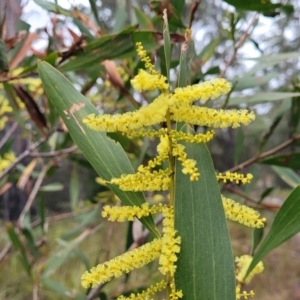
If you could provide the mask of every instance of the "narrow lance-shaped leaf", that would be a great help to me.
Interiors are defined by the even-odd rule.
[[[176,289],[183,291],[183,299],[190,300],[206,299],[215,300],[225,299],[228,300],[235,300],[235,286],[234,265],[228,230],[219,189],[212,161],[207,147],[203,144],[185,144],[188,157],[196,160],[200,175],[199,181],[192,182],[187,175],[182,173],[180,162],[176,162],[175,179],[175,227],[182,239],[181,248],[177,265],[177,270],[175,275]]]
[[[69,130],[71,136],[87,159],[102,178],[108,180],[115,177],[119,177],[123,174],[129,174],[134,172],[129,160],[119,143],[107,138],[106,134],[93,131],[82,122],[83,118],[92,113],[98,114],[98,112],[88,99],[78,92],[66,78],[49,64],[43,62],[39,64],[39,72],[47,95],[50,101],[52,101]],[[143,193],[137,192],[125,192],[113,185],[109,185],[112,190],[121,200],[126,205],[140,205],[146,202]],[[157,236],[159,235],[151,215],[140,220],[144,226]]]
[[[253,258],[253,260],[248,269],[247,274],[251,272],[258,262],[260,261],[271,251],[287,240],[300,231],[300,185],[298,185],[292,192],[285,201],[280,209],[277,213],[271,228],[268,234],[263,241]]]
[[[8,71],[9,69],[8,63],[6,50],[5,43],[0,38],[0,71]]]

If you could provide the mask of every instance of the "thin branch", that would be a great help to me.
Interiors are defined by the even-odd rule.
[[[222,72],[221,72],[219,77],[223,78],[225,75],[227,70],[232,64],[235,61],[239,47],[240,49],[250,34],[252,28],[258,17],[258,15],[259,14],[255,13],[247,28],[244,33],[240,38],[236,44],[234,46],[234,50],[231,57],[230,58],[227,62],[225,67]]]
[[[300,139],[300,134],[293,136],[292,138],[288,140],[276,147],[268,151],[258,154],[244,162],[226,171],[229,172],[235,172],[241,170],[242,170],[252,164],[262,159],[272,155],[282,150],[292,144],[296,141]]]
[[[45,223],[50,223],[64,220],[70,218],[75,217],[81,214],[83,214],[92,210],[96,207],[94,206],[90,207],[88,207],[83,209],[79,211],[70,212],[64,213],[57,215],[45,218]],[[32,223],[31,222],[31,227],[34,228],[41,224],[41,220],[37,220]]]
[[[18,224],[22,227],[23,220],[25,216],[26,213],[28,212],[32,205],[34,201],[37,194],[46,174],[49,169],[53,164],[53,161],[51,161],[45,166],[44,166],[39,175],[31,192],[27,200],[26,204],[23,209],[20,215],[18,220]]]
[[[9,128],[8,130],[3,137],[0,142],[0,150],[7,141],[13,133],[17,128],[18,127],[18,123],[16,122],[14,122]]]
[[[247,201],[252,203],[255,204],[255,207],[251,207],[253,208],[260,209],[273,210],[277,211],[281,207],[272,205],[261,203],[257,203],[259,202],[255,200],[249,197],[249,196],[229,185],[225,185],[224,188],[225,189],[241,197]]]
[[[30,146],[16,158],[16,160],[12,162],[12,164],[5,169],[1,174],[0,172],[0,180],[6,175],[21,161],[26,157],[30,155],[32,151],[36,149],[38,147],[43,143],[49,139],[52,134],[56,131],[56,129],[52,129],[47,135],[42,137],[36,142]]]
[[[78,148],[76,145],[68,148],[67,148],[55,151],[45,152],[38,152],[34,153],[34,152],[29,154],[30,157],[52,157],[59,156],[63,154],[68,154],[73,152],[79,149]]]
[[[0,262],[2,261],[9,252],[12,246],[12,245],[11,243],[7,243],[3,249],[0,254]]]

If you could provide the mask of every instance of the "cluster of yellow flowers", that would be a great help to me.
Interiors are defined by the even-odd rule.
[[[176,269],[177,254],[180,250],[181,237],[177,236],[174,227],[174,211],[173,207],[164,206],[161,204],[150,207],[148,203],[144,203],[141,207],[137,206],[111,207],[107,206],[103,208],[102,216],[107,218],[112,221],[117,221],[122,222],[128,220],[133,220],[134,217],[141,218],[156,213],[161,212],[164,217],[162,233],[162,237],[154,240],[140,247],[114,258],[109,261],[99,265],[84,273],[81,278],[83,287],[87,288],[90,286],[94,287],[110,280],[114,277],[117,278],[121,276],[125,273],[128,273],[134,269],[140,268],[158,258],[159,258],[160,271],[168,280],[168,284],[171,288],[170,299],[176,300],[182,297],[182,292],[176,290],[174,282],[174,276]],[[162,289],[166,284],[161,283],[155,288],[150,288],[138,297],[133,294],[128,298],[121,297],[118,299],[147,299],[141,297],[158,291]]]
[[[250,296],[253,297],[255,293],[251,290],[248,294],[245,290],[241,294],[241,285],[244,283],[248,284],[256,274],[260,274],[264,270],[264,266],[262,262],[259,262],[246,278],[245,277],[247,271],[253,259],[253,257],[249,255],[244,255],[240,257],[236,257],[235,261],[237,264],[236,279],[238,283],[236,287],[236,295],[237,299],[249,299],[246,297]]]
[[[260,228],[264,227],[267,218],[263,218],[259,219],[260,215],[259,212],[258,212],[251,208],[245,205],[242,205],[229,198],[222,196],[222,200],[226,218],[230,219],[230,220],[238,222],[246,226],[256,228]]]
[[[4,115],[6,114],[4,113],[12,112],[13,110],[11,106],[9,104],[8,100],[4,98],[4,97],[0,95],[0,130],[2,130],[5,126],[6,122],[8,121],[8,117]]]
[[[142,191],[147,190],[153,191],[166,190],[170,187],[170,176],[171,170],[167,169],[157,171],[152,169],[160,165],[168,158],[170,154],[177,157],[182,164],[182,172],[189,175],[191,180],[198,180],[200,175],[194,160],[188,158],[184,150],[184,146],[178,143],[181,139],[188,142],[200,143],[207,142],[213,138],[214,132],[210,131],[194,135],[176,131],[171,128],[157,130],[151,129],[151,126],[169,121],[184,122],[205,126],[210,126],[221,128],[232,126],[237,128],[241,124],[247,125],[256,118],[254,113],[246,110],[219,110],[192,105],[195,101],[200,100],[205,101],[216,98],[229,92],[231,88],[231,84],[224,79],[217,78],[210,81],[182,88],[176,88],[173,93],[168,92],[170,86],[166,82],[167,78],[163,76],[156,71],[145,51],[140,43],[137,43],[137,51],[143,61],[145,62],[147,71],[141,69],[138,74],[131,82],[133,87],[138,91],[159,89],[163,92],[150,104],[135,111],[122,114],[108,115],[107,114],[96,116],[92,114],[87,117],[82,121],[94,130],[112,132],[118,131],[129,136],[137,136],[160,137],[160,143],[157,148],[158,152],[158,156],[154,161],[150,161],[146,167],[141,166],[135,174],[124,175],[120,178],[113,178],[110,183],[119,185],[122,190]],[[224,178],[219,174],[219,179],[247,182],[251,178],[234,175]]]
[[[241,125],[247,125],[255,119],[254,113],[244,109],[238,110],[229,110],[215,109],[194,105],[194,102],[200,100],[204,102],[210,99],[214,99],[228,93],[231,89],[231,84],[224,79],[218,78],[202,83],[175,89],[171,94],[167,78],[156,71],[141,43],[137,43],[137,51],[147,70],[140,70],[137,76],[130,82],[137,91],[151,91],[158,89],[162,93],[151,103],[135,111],[122,114],[110,115],[106,114],[97,116],[93,113],[82,120],[93,130],[109,132],[119,132],[130,137],[138,137],[143,136],[151,138],[156,137],[160,139],[157,149],[157,156],[145,165],[139,166],[135,174],[125,174],[118,178],[113,178],[109,181],[102,180],[102,183],[108,183],[118,185],[123,191],[156,191],[167,190],[171,187],[174,174],[174,157],[181,163],[183,173],[188,175],[191,181],[199,181],[200,173],[195,160],[189,158],[181,141],[192,143],[207,143],[215,136],[213,130],[202,133],[191,134],[175,130],[172,126],[172,122],[184,122],[202,126],[220,128],[231,127],[235,128]],[[166,286],[170,287],[169,299],[178,299],[183,297],[182,292],[176,290],[174,276],[176,269],[177,254],[179,253],[181,240],[174,228],[174,210],[172,206],[157,205],[151,207],[147,203],[139,207],[134,206],[126,207],[105,207],[102,215],[112,221],[122,221],[139,218],[160,212],[164,215],[162,238],[154,240],[132,251],[117,257],[94,268],[82,275],[82,283],[83,287],[95,286],[109,280],[113,277],[118,277],[136,268],[139,268],[159,257],[159,270],[167,279],[139,294],[133,294],[128,298],[121,296],[119,299],[146,299]],[[226,217],[251,227],[260,227],[264,226],[265,218],[259,219],[259,213],[230,199],[222,197]],[[217,180],[227,181],[245,184],[251,182],[252,174],[226,173],[216,174]],[[253,291],[249,293],[237,291],[237,298],[252,296]],[[163,123],[167,124],[167,128],[156,129],[152,126]],[[169,167],[161,168],[164,162],[169,160]]]
[[[0,155],[0,173],[15,161],[16,157],[15,157],[14,153],[10,152],[6,152],[8,153],[3,154],[2,158]]]

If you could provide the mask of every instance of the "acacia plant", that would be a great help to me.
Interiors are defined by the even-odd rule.
[[[105,206],[101,215],[112,221],[122,222],[138,218],[155,235],[151,241],[88,270],[81,277],[83,288],[96,288],[113,279],[158,259],[159,269],[164,279],[137,294],[131,293],[129,297],[121,296],[117,299],[149,299],[158,292],[167,288],[169,299],[239,299],[254,295],[253,291],[248,292],[241,289],[243,283],[247,282],[257,273],[264,269],[261,262],[248,274],[246,272],[252,260],[251,256],[243,256],[236,259],[237,267],[235,272],[227,225],[225,217],[251,227],[262,228],[266,218],[261,218],[258,212],[221,195],[217,181],[247,184],[252,180],[252,174],[224,173],[215,173],[208,148],[204,145],[214,137],[214,131],[206,128],[236,128],[242,125],[247,125],[255,119],[254,113],[245,109],[235,110],[216,109],[205,107],[206,102],[230,93],[232,86],[226,79],[216,78],[205,82],[179,87],[175,87],[176,83],[170,81],[170,69],[167,69],[167,76],[162,75],[155,67],[142,44],[136,42],[137,52],[145,66],[131,81],[133,88],[138,92],[160,91],[152,102],[133,111],[112,115],[94,113],[90,103],[81,96],[68,107],[68,102],[60,96],[60,91],[55,82],[61,81],[61,75],[44,62],[39,65],[40,74],[49,97],[62,113],[67,124],[71,119],[76,128],[72,133],[79,147],[84,144],[87,157],[107,165],[110,160],[119,163],[119,171],[115,172],[113,165],[105,166],[106,170],[98,170],[102,183],[112,188],[125,206],[115,207]],[[122,151],[119,146],[106,138],[106,132],[119,132],[132,138],[145,137],[159,140],[156,157],[148,161],[146,165],[140,165],[135,173],[124,169],[115,149]],[[167,191],[167,200],[152,206],[144,200],[142,192],[154,192]],[[170,40],[166,13],[164,21],[165,61],[170,62]],[[108,143],[106,151],[87,144],[89,137],[95,141],[100,137],[94,131],[102,132],[102,142]],[[151,217],[160,212],[163,217],[161,234],[156,227]],[[186,40],[182,46],[183,51],[187,50],[191,39],[191,29],[186,29]],[[194,103],[200,100],[200,106]],[[58,101],[66,103],[61,105]],[[185,81],[190,81],[186,76]],[[72,89],[68,82],[68,88]],[[198,129],[195,133],[195,125]]]

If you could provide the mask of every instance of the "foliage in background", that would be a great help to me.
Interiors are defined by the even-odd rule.
[[[86,102],[90,109],[103,113],[121,113],[138,108],[158,96],[154,93],[133,94],[129,82],[142,66],[135,54],[135,43],[140,40],[163,74],[169,76],[174,85],[183,86],[216,77],[225,77],[233,83],[233,91],[224,99],[207,103],[214,108],[247,108],[256,111],[257,119],[249,128],[241,128],[234,132],[230,129],[219,130],[215,140],[209,144],[217,171],[251,171],[255,176],[252,185],[243,187],[225,183],[221,187],[223,194],[264,211],[278,211],[268,233],[254,230],[251,253],[254,257],[252,267],[272,250],[299,231],[299,135],[299,51],[300,40],[294,29],[299,6],[298,1],[290,1],[286,4],[274,4],[269,1],[240,1],[219,1],[187,4],[183,1],[151,1],[150,5],[139,1],[133,8],[129,2],[108,1],[99,6],[97,2],[90,0],[90,8],[82,5],[67,10],[55,2],[36,0],[37,4],[48,12],[51,19],[47,30],[30,31],[30,25],[12,12],[18,12],[18,0],[0,8],[1,13],[0,67],[1,71],[0,106],[0,188],[2,215],[6,235],[2,234],[0,263],[14,274],[14,280],[2,274],[1,299],[75,299],[112,298],[124,293],[139,290],[156,268],[152,266],[140,273],[127,275],[122,285],[111,283],[86,292],[80,286],[80,274],[94,265],[143,243],[147,235],[137,223],[129,224],[128,229],[109,225],[99,218],[102,203],[115,203],[119,200],[107,189],[92,183],[97,174],[92,170],[104,155],[110,164],[99,165],[97,172],[106,179],[121,175],[120,170],[127,169],[127,173],[154,156],[156,144],[145,138],[131,140],[117,132],[108,134],[111,140],[102,135],[91,134],[90,142],[75,136],[68,124],[74,112],[61,108],[61,116],[44,94],[37,70],[38,60],[43,60],[64,74],[76,88],[92,102]],[[162,13],[165,8],[168,12],[171,49],[161,47],[164,42]],[[61,97],[73,103],[85,98],[67,87],[63,80],[56,82],[69,97]],[[143,203],[143,194],[126,196],[117,191],[119,199]],[[270,32],[255,34],[266,19],[273,24]],[[193,29],[193,37],[185,50],[185,28]],[[141,220],[147,228],[156,234],[153,219]],[[41,37],[48,42],[45,49],[33,45]],[[149,192],[145,197],[153,204],[159,196]],[[261,54],[255,59],[248,49],[255,49]],[[164,51],[172,51],[171,61],[165,59]],[[285,204],[271,202],[278,194]],[[126,151],[127,156],[122,155],[121,147],[112,140],[118,141]],[[286,299],[295,298],[297,291],[291,291]],[[114,149],[116,159],[109,157],[109,149]],[[78,149],[71,138],[82,141]],[[48,210],[52,207],[63,211],[52,213]],[[57,71],[53,72],[49,79],[57,78]],[[246,252],[234,249],[238,256]],[[92,143],[96,145],[93,152],[89,152]],[[205,275],[200,268],[197,276]],[[107,169],[116,173],[106,175]],[[113,233],[119,232],[114,240]],[[279,177],[288,185],[283,185]],[[199,34],[202,40],[197,43]],[[69,272],[73,265],[78,266]]]

